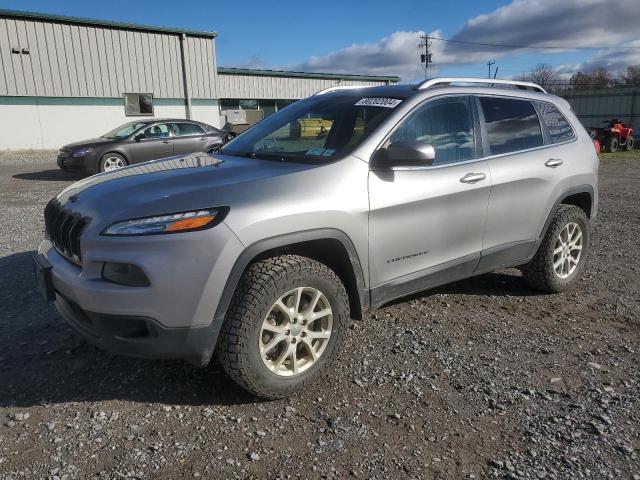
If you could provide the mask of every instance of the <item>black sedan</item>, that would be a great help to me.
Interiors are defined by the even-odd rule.
[[[57,164],[64,171],[77,171],[102,172],[114,170],[131,164],[188,153],[214,151],[226,141],[226,132],[206,124],[190,120],[178,119],[153,119],[134,121],[123,125],[97,138],[67,145],[61,148],[58,153]]]

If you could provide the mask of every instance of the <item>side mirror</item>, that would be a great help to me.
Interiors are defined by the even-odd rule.
[[[380,149],[374,156],[373,160],[374,168],[378,168],[387,169],[393,167],[409,167],[432,166],[436,157],[435,150],[433,146],[417,140],[403,140],[391,143],[386,149]]]
[[[134,141],[139,142],[146,137],[144,133],[139,133],[134,137]]]
[[[392,143],[387,148],[387,153],[390,163],[394,166],[432,166],[436,156],[434,146],[415,140],[407,140]]]

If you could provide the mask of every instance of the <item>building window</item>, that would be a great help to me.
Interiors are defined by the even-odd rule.
[[[240,108],[244,110],[257,110],[258,108],[258,100],[256,99],[241,99],[239,103],[240,103]]]
[[[154,114],[153,94],[149,93],[124,93],[125,115],[128,116],[153,116]]]
[[[275,101],[273,100],[261,100],[263,99],[259,100],[259,109],[263,111],[264,112],[264,116],[266,117],[276,112]]]
[[[239,108],[239,100],[237,99],[220,99],[220,106],[221,110],[238,110]]]
[[[297,100],[291,100],[277,99],[279,100],[275,100],[275,104],[277,111],[278,111],[295,102]]]

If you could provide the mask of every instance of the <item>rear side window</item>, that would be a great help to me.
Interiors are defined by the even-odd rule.
[[[536,106],[541,116],[542,121],[547,130],[552,143],[558,143],[573,139],[575,136],[572,128],[570,124],[564,116],[558,110],[554,105],[543,102],[536,102]]]
[[[539,120],[536,112],[530,101],[504,98],[481,97],[480,100],[483,111],[491,155],[504,154],[537,147],[543,145],[543,138]]]
[[[177,123],[173,125],[173,132],[174,136],[183,136],[198,135],[202,135],[206,132],[199,126],[195,124],[187,123]]]

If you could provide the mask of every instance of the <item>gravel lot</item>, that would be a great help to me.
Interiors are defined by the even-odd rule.
[[[47,200],[74,179],[54,169],[53,152],[0,154],[0,293],[0,479],[233,478],[381,478],[640,479],[640,160],[619,155],[602,161],[600,181],[602,209],[592,237],[594,247],[585,276],[572,292],[544,296],[528,289],[515,269],[482,276],[397,302],[352,323],[349,338],[332,374],[299,396],[286,401],[261,402],[239,390],[215,365],[201,370],[176,361],[145,361],[112,356],[75,339],[51,306],[40,299],[34,287],[30,259],[43,233],[42,210]]]

